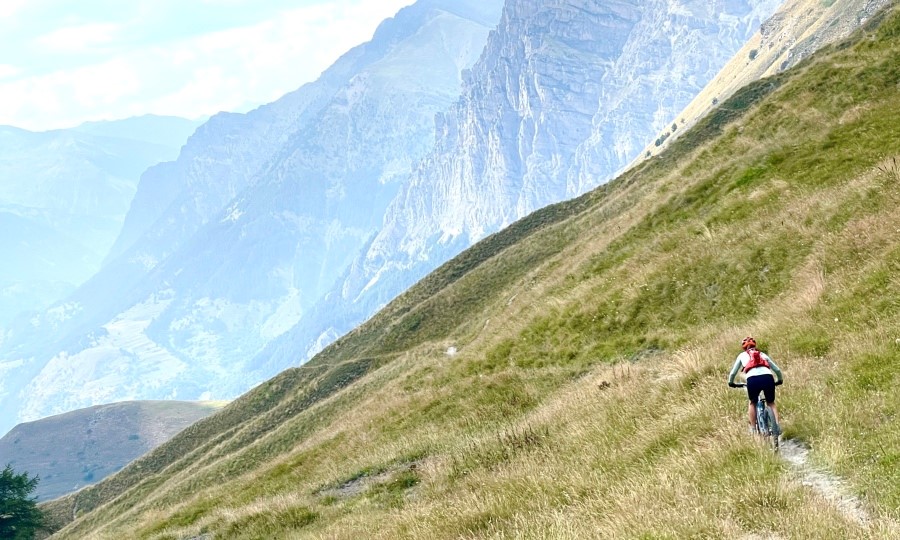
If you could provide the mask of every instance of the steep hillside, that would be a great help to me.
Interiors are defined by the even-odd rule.
[[[533,213],[447,263],[302,368],[287,370],[107,480],[47,506],[61,524],[77,517],[57,538],[686,538],[896,538],[900,531],[900,395],[895,390],[900,368],[900,126],[900,10],[894,2],[888,15],[875,17],[852,40],[833,46],[789,71],[750,85],[716,109],[666,152],[583,197]],[[855,513],[821,495],[783,461],[745,434],[745,396],[723,383],[741,337],[752,332],[787,372],[780,400],[787,438],[810,449],[811,466],[830,471],[859,502]]]
[[[127,402],[98,406],[19,425],[0,439],[0,460],[4,465],[9,464],[16,470],[39,476],[40,481],[34,494],[38,500],[49,500],[97,482],[170,439],[181,430],[221,408],[224,404],[168,401],[152,402]]]

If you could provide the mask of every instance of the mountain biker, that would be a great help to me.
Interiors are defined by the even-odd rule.
[[[756,432],[757,421],[756,408],[760,391],[764,392],[766,401],[775,417],[776,422],[780,425],[780,421],[775,402],[775,386],[783,383],[783,375],[780,369],[768,355],[758,350],[756,341],[751,335],[742,340],[741,345],[744,352],[740,353],[736,359],[728,379],[728,386],[733,387],[740,387],[734,382],[739,370],[745,374],[747,391],[749,399],[748,412],[748,419],[751,432]],[[761,358],[760,362],[756,362],[753,358]]]

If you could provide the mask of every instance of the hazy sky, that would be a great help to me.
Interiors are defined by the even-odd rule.
[[[337,58],[352,47],[370,39],[377,25],[413,0],[0,0],[0,123],[35,130],[72,126],[87,120],[113,119],[150,113],[194,118],[224,110],[243,110],[269,102],[315,78]]]

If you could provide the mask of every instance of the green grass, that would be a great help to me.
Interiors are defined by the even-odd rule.
[[[219,529],[213,529],[212,532],[225,538],[250,540],[262,538],[271,538],[285,530],[299,530],[311,524],[318,518],[317,514],[304,507],[296,507],[274,513],[270,512],[262,512],[243,517]]]

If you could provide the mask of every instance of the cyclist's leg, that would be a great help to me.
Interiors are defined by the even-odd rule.
[[[751,433],[757,431],[757,412],[756,407],[759,397],[760,390],[758,377],[751,377],[747,379],[746,384],[749,402],[748,407],[748,420]]]
[[[776,406],[776,395],[775,378],[771,375],[766,375],[764,376],[759,376],[762,382],[761,389],[764,393],[767,404],[772,411],[777,422],[779,419]]]
[[[769,410],[770,409],[775,421],[776,426],[780,426],[780,420],[777,409],[776,402],[776,389],[774,376],[766,376],[766,380],[762,389],[764,393]],[[776,429],[780,432],[780,428]]]

